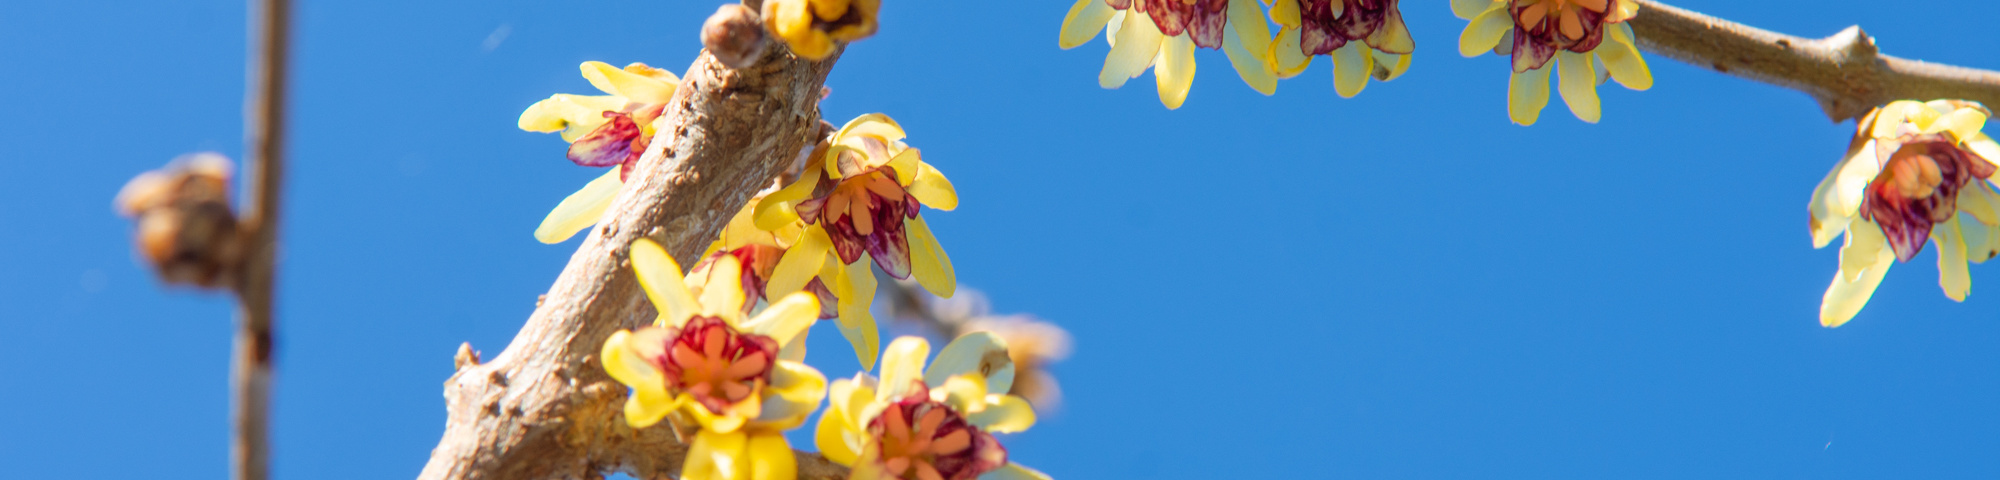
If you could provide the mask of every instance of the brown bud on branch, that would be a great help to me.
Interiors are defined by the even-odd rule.
[[[127,183],[114,202],[120,214],[136,219],[136,250],[152,265],[164,282],[208,288],[231,286],[242,257],[242,240],[239,233],[239,222],[230,206],[228,186],[233,167],[227,158],[211,151],[181,156],[162,169],[144,173]]]
[[[704,47],[721,63],[733,69],[747,68],[761,58],[768,43],[762,20],[756,10],[740,4],[725,4],[708,19],[702,28],[701,37]]]

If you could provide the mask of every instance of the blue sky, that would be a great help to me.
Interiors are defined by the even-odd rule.
[[[1830,124],[1806,96],[1649,56],[1657,85],[1646,93],[1603,87],[1604,122],[1583,125],[1554,103],[1532,129],[1507,122],[1505,61],[1456,55],[1460,22],[1442,0],[1404,2],[1419,54],[1407,76],[1340,100],[1324,59],[1265,98],[1240,83],[1220,52],[1202,50],[1193,94],[1177,112],[1160,107],[1147,76],[1112,92],[1095,85],[1104,43],[1059,51],[1055,33],[1068,4],[888,1],[879,35],[853,46],[833,73],[824,112],[836,121],[871,112],[890,113],[960,189],[961,209],[927,216],[967,284],[987,291],[1001,312],[1031,312],[1069,328],[1078,348],[1057,370],[1068,394],[1064,409],[1007,442],[1014,459],[1064,478],[1314,477],[1319,478],[1992,478],[2000,475],[2000,305],[1990,300],[1991,267],[1974,266],[1974,294],[1960,305],[1938,291],[1933,251],[1893,270],[1868,308],[1842,329],[1819,328],[1816,305],[1837,263],[1834,249],[1812,250],[1806,230],[1806,197],[1843,149],[1852,126]],[[586,59],[684,69],[699,47],[695,31],[717,2],[598,1],[303,2],[281,272],[275,471],[280,478],[412,478],[443,431],[442,385],[461,341],[497,355],[575,248],[540,245],[529,235],[550,206],[599,172],[565,162],[558,138],[514,129],[519,110],[553,93],[591,93],[575,66]],[[0,462],[21,478],[220,478],[226,470],[229,298],[160,288],[131,255],[130,226],[109,207],[123,181],[186,151],[216,150],[241,158],[243,2],[71,2],[0,4],[0,85],[7,89],[0,139],[9,157],[0,192],[0,402]],[[1798,35],[1823,36],[1861,20],[1889,54],[1994,69],[2000,38],[1986,33],[2000,5],[1971,1],[1679,1],[1676,5]],[[832,377],[853,372],[846,347],[827,342],[811,360]]]

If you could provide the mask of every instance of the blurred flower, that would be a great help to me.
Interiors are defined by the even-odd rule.
[[[697,282],[682,275],[677,264],[657,243],[641,238],[630,247],[630,261],[643,289],[661,314],[655,325],[635,332],[620,330],[605,342],[599,357],[609,375],[632,389],[624,408],[627,423],[641,429],[675,414],[676,423],[698,425],[680,479],[795,479],[795,457],[782,432],[800,426],[823,398],[827,381],[821,373],[802,363],[803,332],[812,324],[819,307],[811,294],[794,293],[771,305],[757,316],[746,319],[741,306],[747,299],[741,284],[729,280],[741,278],[742,265],[732,256],[719,257],[708,269],[711,273]]]
[[[523,112],[518,122],[520,129],[536,132],[560,132],[563,139],[571,143],[566,156],[578,165],[596,167],[619,166],[563,200],[545,219],[535,232],[536,238],[543,243],[559,243],[596,222],[648,145],[663,109],[680,81],[673,73],[636,62],[620,70],[602,62],[590,61],[580,66],[583,76],[594,86],[608,95],[594,96],[559,94],[533,104]]]
[[[1198,47],[1223,50],[1242,79],[1255,90],[1268,95],[1275,93],[1277,73],[1270,57],[1271,33],[1265,16],[1254,0],[1079,0],[1070,9],[1064,20],[1059,37],[1059,47],[1069,49],[1082,45],[1102,31],[1108,30],[1106,38],[1111,48],[1099,77],[1100,86],[1115,90],[1152,67],[1161,101],[1169,109],[1179,109],[1189,92],[1195,72],[1194,50]]]
[[[1270,55],[1280,78],[1288,78],[1303,73],[1314,56],[1327,55],[1334,63],[1334,81],[1337,93],[1343,97],[1354,97],[1365,87],[1370,77],[1383,81],[1394,79],[1407,70],[1414,47],[1414,43],[1400,13],[1397,0],[1276,0],[1270,11],[1271,18],[1283,28],[1270,46]]]
[[[919,213],[922,205],[946,211],[955,209],[958,199],[950,183],[937,169],[922,161],[919,150],[905,145],[903,129],[885,114],[866,114],[851,121],[834,134],[823,157],[809,159],[801,178],[758,202],[753,216],[757,228],[772,232],[801,220],[807,227],[774,268],[768,290],[773,296],[803,289],[814,276],[827,281],[839,303],[839,326],[844,336],[853,344],[861,364],[871,368],[879,347],[879,334],[870,310],[877,286],[868,260],[896,279],[914,278],[928,290],[941,296],[952,295],[956,279],[949,260]]]
[[[900,337],[889,345],[882,360],[882,379],[879,384],[865,374],[834,381],[831,387],[832,406],[822,415],[816,431],[816,445],[829,460],[850,467],[853,480],[955,480],[1045,479],[1049,476],[1012,462],[993,434],[1024,431],[1035,423],[1035,411],[1023,398],[988,392],[1005,392],[1013,381],[1014,370],[1006,352],[1007,344],[997,336],[983,332],[966,335],[948,344],[929,368],[924,367],[930,344],[920,337]]]
[[[785,42],[796,55],[812,60],[821,60],[831,54],[836,42],[849,43],[871,36],[876,32],[880,0],[765,0],[762,6],[762,17],[767,30]]]
[[[960,332],[989,332],[1004,339],[1011,359],[1017,369],[1016,381],[1008,392],[1026,398],[1039,410],[1047,411],[1060,407],[1061,390],[1056,378],[1047,367],[1066,358],[1070,352],[1071,342],[1069,334],[1059,326],[1038,319],[1030,315],[1013,315],[1009,316],[986,316],[964,323]]]
[[[114,205],[120,214],[136,220],[135,242],[139,253],[150,263],[163,281],[172,284],[184,284],[216,289],[234,283],[234,273],[241,260],[243,247],[238,230],[238,221],[230,206],[228,185],[234,167],[227,158],[217,153],[204,152],[180,156],[160,170],[146,172],[128,182],[116,197]]]
[[[1820,320],[1824,326],[1836,327],[1851,319],[1866,303],[1892,264],[1914,258],[1929,240],[1937,244],[1941,288],[1954,301],[1963,301],[1971,285],[1966,261],[1983,262],[2000,252],[2000,199],[1990,182],[1996,171],[2000,148],[1990,136],[1980,132],[1991,112],[1977,102],[1941,100],[1924,103],[1906,100],[1879,107],[1860,121],[1849,152],[1817,187],[1809,204],[1814,248],[1822,248],[1843,232],[1847,240],[1840,253],[1840,268],[1822,301]],[[1974,219],[1962,222],[1960,212]]]
[[[1458,17],[1471,21],[1460,37],[1460,54],[1470,58],[1490,50],[1501,55],[1511,55],[1513,75],[1510,80],[1509,111],[1512,121],[1526,126],[1535,123],[1548,100],[1548,79],[1552,71],[1560,71],[1561,95],[1574,115],[1585,122],[1596,123],[1602,114],[1595,87],[1608,77],[1633,90],[1647,90],[1652,84],[1651,73],[1637,50],[1631,26],[1623,22],[1633,17],[1640,6],[1632,0],[1453,0],[1452,9]]]

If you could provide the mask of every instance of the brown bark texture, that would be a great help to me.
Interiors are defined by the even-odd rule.
[[[1767,31],[1649,0],[1635,0],[1641,5],[1638,15],[1630,21],[1640,48],[1649,52],[1720,72],[1807,93],[1834,122],[1862,116],[1873,108],[1897,100],[1965,99],[2000,106],[2000,72],[1899,58],[1880,53],[1873,39],[1856,26],[1822,39],[1804,38]]]
[[[251,34],[245,112],[245,140],[250,169],[241,234],[245,248],[234,289],[238,297],[238,331],[235,338],[232,365],[232,419],[231,474],[235,480],[263,480],[268,478],[269,450],[269,418],[275,324],[273,315],[276,251],[284,161],[286,96],[292,6],[290,0],[251,0]]]
[[[419,477],[426,480],[600,478],[606,471],[622,471],[642,479],[665,478],[678,474],[687,447],[666,424],[634,430],[621,417],[627,388],[608,377],[596,357],[604,341],[616,331],[644,326],[657,316],[629,268],[628,247],[642,236],[662,244],[680,264],[691,266],[729,219],[795,158],[819,129],[818,104],[823,83],[839,54],[817,63],[796,58],[783,48],[773,48],[747,69],[730,69],[705,51],[685,74],[647,151],[598,225],[583,233],[586,238],[511,344],[490,362],[478,363],[475,355],[459,355],[460,369],[445,383],[448,417],[445,434]],[[800,478],[814,479],[845,478],[846,470],[813,453],[798,453]]]

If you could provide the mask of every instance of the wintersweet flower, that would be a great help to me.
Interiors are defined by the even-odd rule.
[[[803,289],[814,275],[826,281],[840,303],[838,324],[844,336],[854,345],[861,364],[871,367],[879,347],[879,335],[870,309],[877,285],[869,261],[895,279],[915,278],[929,292],[948,297],[955,291],[955,275],[948,257],[920,215],[921,206],[950,211],[959,202],[950,181],[934,167],[922,161],[919,150],[904,143],[905,131],[889,117],[880,113],[858,116],[835,133],[824,156],[809,159],[800,178],[757,203],[754,217],[757,228],[771,231],[801,220],[807,227],[775,267],[768,290],[773,296]]]
[[[1064,20],[1059,37],[1059,46],[1064,49],[1076,48],[1095,37],[1099,31],[1109,30],[1106,37],[1111,48],[1099,77],[1100,87],[1115,90],[1152,67],[1161,101],[1169,109],[1179,109],[1189,92],[1196,68],[1194,52],[1197,47],[1223,50],[1242,79],[1254,89],[1266,95],[1274,94],[1277,77],[1269,51],[1272,35],[1264,15],[1254,0],[1079,0],[1070,9]]]
[[[592,61],[581,64],[582,75],[606,95],[597,96],[557,94],[532,105],[522,113],[518,125],[523,130],[537,132],[561,132],[561,137],[571,144],[566,155],[575,164],[594,167],[619,166],[563,200],[545,219],[536,232],[536,238],[544,243],[559,243],[596,222],[652,138],[656,121],[680,81],[673,73],[636,62],[620,70],[602,62]]]
[[[806,226],[802,221],[793,221],[770,232],[757,228],[752,220],[754,207],[764,196],[753,197],[729,222],[703,255],[703,259],[690,272],[690,279],[705,278],[710,266],[721,256],[732,256],[743,266],[740,280],[746,291],[757,294],[743,305],[743,309],[747,315],[760,299],[768,302],[773,299],[767,287],[777,264],[787,249],[799,239]],[[803,289],[815,295],[821,307],[820,319],[837,318],[837,299],[818,277],[814,276]]]
[[[765,0],[761,12],[767,30],[783,41],[799,56],[817,61],[830,55],[836,42],[848,43],[872,36],[878,28],[877,17],[880,7],[880,0]]]
[[[1509,90],[1509,115],[1516,124],[1533,125],[1549,100],[1549,75],[1559,70],[1561,95],[1574,115],[1585,122],[1596,123],[1602,115],[1595,87],[1608,77],[1633,90],[1648,90],[1652,84],[1650,72],[1635,45],[1635,36],[1627,21],[1637,13],[1638,4],[1631,0],[1453,0],[1452,9],[1458,17],[1471,21],[1460,37],[1460,54],[1470,58],[1490,50],[1501,55],[1511,55],[1512,73]]]
[[[741,305],[748,301],[741,285],[726,279],[740,278],[741,265],[731,256],[720,257],[709,269],[714,273],[701,283],[682,276],[678,265],[658,244],[641,238],[630,247],[630,261],[643,289],[661,314],[654,325],[634,332],[621,330],[605,341],[599,358],[611,377],[632,389],[623,410],[627,423],[636,429],[650,426],[672,415],[678,424],[699,426],[691,441],[680,478],[695,480],[723,479],[788,480],[796,477],[795,457],[782,432],[800,426],[824,399],[825,376],[803,363],[803,333],[813,322],[819,305],[812,295],[800,292],[788,295],[752,318],[744,314]]]
[[[1006,451],[992,434],[1022,432],[1037,421],[1032,407],[1021,397],[988,392],[1007,392],[1015,374],[1004,341],[991,333],[979,332],[960,337],[944,347],[933,364],[925,368],[930,344],[920,337],[900,337],[888,346],[883,357],[880,383],[862,373],[853,379],[835,379],[830,389],[832,406],[822,415],[815,433],[816,445],[830,461],[851,467],[851,480],[972,480],[1049,479],[1047,475],[1011,462]]]
[[[1270,11],[1271,18],[1282,27],[1271,47],[1270,55],[1280,78],[1288,78],[1303,73],[1314,56],[1327,55],[1334,63],[1334,81],[1337,94],[1350,99],[1363,89],[1371,76],[1380,81],[1392,80],[1407,70],[1414,47],[1414,43],[1400,13],[1397,0],[1276,0]]]
[[[1991,185],[2000,157],[2000,145],[1981,131],[1991,112],[1977,102],[1942,100],[1927,102],[1896,101],[1872,111],[1859,122],[1849,152],[1817,187],[1809,204],[1810,226],[1815,248],[1825,247],[1836,236],[1845,233],[1846,241],[1840,252],[1840,268],[1823,298],[1820,314],[1821,325],[1834,328],[1850,320],[1866,303],[1892,264],[1912,260],[1923,248],[1927,239],[1937,245],[1940,285],[1949,298],[1962,302],[1971,288],[1967,262],[1984,262],[2000,251],[2000,198]],[[1962,221],[1960,212],[1974,220]]]

